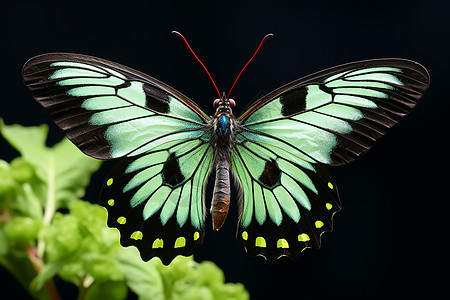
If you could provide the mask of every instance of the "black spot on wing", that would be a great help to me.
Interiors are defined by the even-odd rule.
[[[172,187],[174,187],[183,182],[185,179],[184,175],[181,172],[178,160],[173,152],[169,157],[169,158],[165,163],[163,167],[162,176],[163,174],[163,183],[164,183]]]
[[[282,95],[280,101],[282,105],[282,112],[283,116],[287,116],[298,113],[304,110],[306,106],[306,101],[305,101],[307,94],[307,90],[305,86],[293,89],[287,92]]]
[[[281,172],[277,165],[275,161],[267,161],[265,165],[263,173],[260,175],[259,179],[266,187],[271,188],[277,185],[280,181]]]
[[[168,113],[169,111],[169,101],[170,101],[167,93],[159,89],[145,83],[144,82],[143,89],[146,96],[146,107],[147,107],[157,112],[162,113]]]

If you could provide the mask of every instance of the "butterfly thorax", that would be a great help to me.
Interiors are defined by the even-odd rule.
[[[218,120],[217,121],[217,127],[216,129],[218,134],[221,136],[225,137],[229,135],[230,131],[230,119],[228,115],[222,114]]]
[[[212,133],[213,139],[211,140],[214,148],[219,148],[223,147],[230,151],[234,143],[234,136],[235,122],[234,116],[228,113],[222,113],[217,116],[213,116],[213,135]]]
[[[226,98],[224,93],[223,98],[214,100],[214,106],[216,107],[216,111],[211,120],[212,134],[211,144],[215,150],[215,162],[222,160],[226,160],[231,161],[230,156],[231,150],[234,145],[235,137],[235,133],[236,123],[235,118],[232,112],[232,108],[234,105],[234,101]]]
[[[234,130],[236,123],[235,119],[232,113],[232,108],[229,100],[224,95],[221,100],[216,100],[214,104],[216,108],[216,112],[212,119],[212,130],[213,130],[211,142],[214,150],[214,163],[216,171],[216,175],[212,202],[211,207],[211,211],[213,222],[213,229],[218,231],[223,224],[228,213],[230,198],[230,172],[229,172],[231,165],[231,150],[234,145]]]

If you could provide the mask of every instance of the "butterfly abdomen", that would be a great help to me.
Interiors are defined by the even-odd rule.
[[[229,177],[230,162],[226,160],[223,160],[216,163],[216,173],[214,189],[212,202],[211,207],[211,213],[213,221],[213,229],[216,231],[220,229],[224,223],[228,213],[230,201],[230,175]]]

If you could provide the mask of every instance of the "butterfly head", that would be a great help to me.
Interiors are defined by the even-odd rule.
[[[235,101],[232,99],[228,99],[225,94],[224,92],[221,98],[222,99],[215,99],[213,103],[213,105],[216,110],[216,114],[219,114],[225,112],[231,113],[231,108],[232,110],[235,106]]]

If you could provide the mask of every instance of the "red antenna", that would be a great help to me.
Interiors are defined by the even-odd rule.
[[[229,99],[230,94],[239,78],[243,72],[244,70],[253,59],[259,50],[260,48],[266,40],[272,36],[274,35],[270,33],[269,33],[262,39],[258,47],[251,58],[250,59],[245,65],[242,69],[238,75],[231,88],[229,92],[228,91],[227,99]]]
[[[215,88],[218,93],[219,97],[219,100],[221,97],[220,92],[215,83],[212,77],[206,67],[197,56],[194,52],[185,38],[182,34],[176,31],[172,31],[172,33],[176,34],[179,38],[183,40],[191,52],[198,61],[200,63],[207,73]]]

